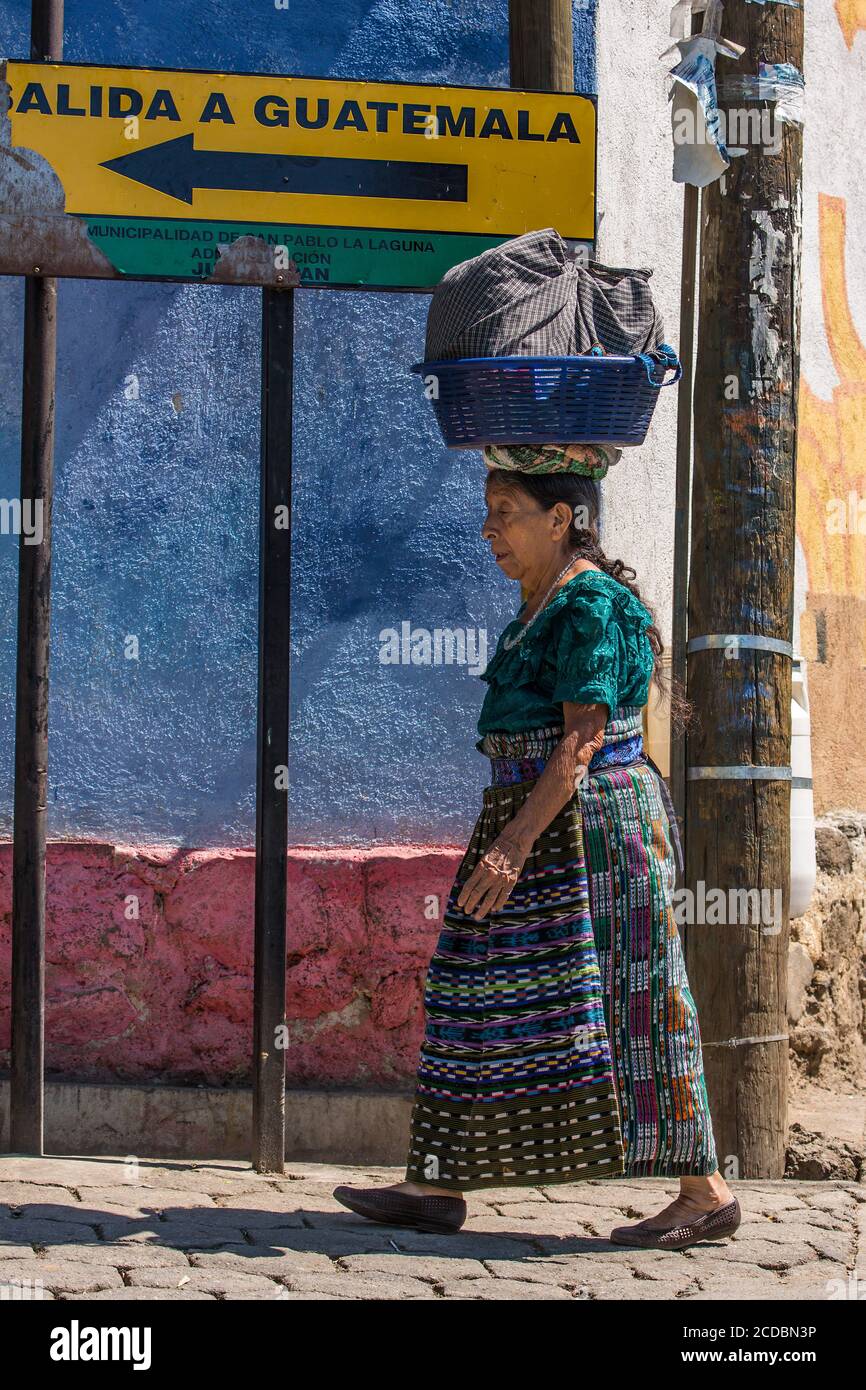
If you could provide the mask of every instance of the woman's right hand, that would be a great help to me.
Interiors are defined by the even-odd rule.
[[[458,895],[457,906],[466,914],[479,920],[491,913],[500,910],[510,895],[520,875],[530,849],[521,839],[506,829],[491,844],[481,857]]]

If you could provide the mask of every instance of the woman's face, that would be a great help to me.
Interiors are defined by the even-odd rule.
[[[481,534],[490,545],[493,558],[508,578],[525,582],[544,572],[563,547],[571,517],[571,510],[565,503],[558,503],[548,512],[518,486],[505,486],[489,479],[485,489],[487,511]]]

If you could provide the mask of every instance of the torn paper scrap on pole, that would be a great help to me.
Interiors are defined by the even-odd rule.
[[[760,62],[758,75],[738,74],[727,77],[722,85],[721,92],[726,101],[737,99],[749,101],[774,101],[776,119],[785,123],[802,127],[804,123],[805,107],[805,79],[796,67],[790,63],[772,64]]]
[[[697,12],[698,7],[694,4],[694,0],[678,0],[671,11],[670,35],[675,38],[682,38],[688,36],[688,22],[693,13]]]
[[[675,38],[691,37],[689,25],[692,18],[702,13],[705,15],[700,33],[705,38],[719,38],[724,9],[723,0],[677,0],[671,11],[670,20],[670,35]]]
[[[672,122],[674,141],[673,181],[702,187],[722,177],[731,163],[719,111],[715,74],[715,61],[719,53],[738,61],[744,52],[744,47],[720,36],[725,8],[721,0],[678,0],[671,12],[671,33],[677,40],[661,56],[679,51],[680,61],[670,72],[673,82],[669,96],[672,106]],[[704,16],[702,32],[695,35],[687,34],[693,16],[702,12]]]
[[[720,178],[730,166],[730,156],[725,143],[717,98],[715,63],[717,53],[721,52],[735,59],[741,57],[744,49],[740,46],[719,38],[698,35],[678,41],[674,47],[679,49],[682,59],[670,72],[673,82],[669,96],[672,106],[672,123],[674,143],[673,181],[702,187]]]

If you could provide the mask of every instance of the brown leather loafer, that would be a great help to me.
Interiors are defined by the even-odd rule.
[[[741,1210],[738,1200],[734,1201],[666,1231],[649,1225],[650,1217],[634,1225],[614,1228],[608,1237],[612,1243],[640,1248],[681,1250],[700,1242],[724,1239],[734,1234],[741,1222]]]
[[[366,1189],[340,1185],[333,1190],[333,1197],[350,1210],[367,1218],[388,1225],[412,1228],[427,1232],[442,1233],[456,1232],[465,1222],[467,1211],[463,1198],[432,1194],[428,1197],[421,1197],[408,1193],[379,1188]]]

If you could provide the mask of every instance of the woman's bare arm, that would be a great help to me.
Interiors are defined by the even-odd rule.
[[[502,907],[511,892],[534,842],[574,795],[581,767],[587,767],[594,753],[602,746],[608,714],[607,705],[563,703],[565,731],[531,792],[515,815],[481,858],[459,894],[457,903],[463,912],[479,919]]]

